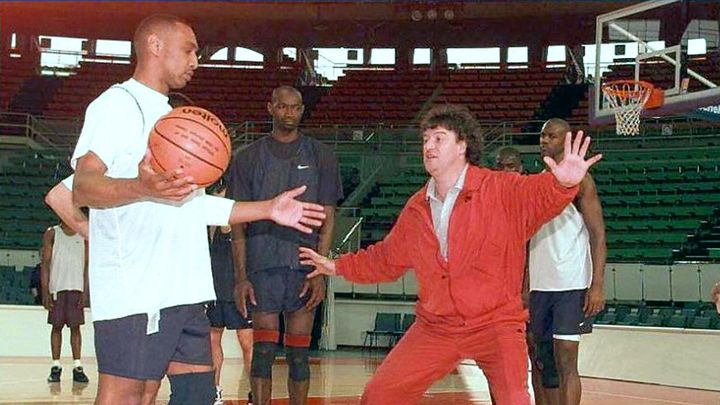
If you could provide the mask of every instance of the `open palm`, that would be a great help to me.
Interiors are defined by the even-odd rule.
[[[574,140],[571,140],[572,136],[571,131],[565,135],[563,158],[560,164],[550,157],[544,157],[544,161],[559,183],[566,187],[572,187],[580,183],[591,166],[603,158],[601,154],[596,155],[586,160],[585,156],[589,148],[591,137],[584,137],[583,131],[578,131]]]
[[[279,224],[297,229],[303,232],[308,233],[312,232],[312,227],[320,227],[325,216],[324,209],[321,205],[299,201],[295,199],[306,190],[306,186],[302,186],[283,193],[271,200],[270,215],[270,219]]]

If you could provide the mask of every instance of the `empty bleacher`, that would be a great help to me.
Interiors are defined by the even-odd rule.
[[[30,149],[3,151],[4,162],[1,166],[0,183],[0,248],[13,249],[37,249],[41,246],[43,233],[48,227],[57,223],[57,218],[51,210],[44,204],[44,196],[52,187],[69,174],[70,170],[67,161],[67,154],[54,152],[39,152]]]
[[[412,121],[442,81],[443,77],[434,75],[428,70],[401,72],[393,70],[348,70],[319,101],[307,123],[311,125],[346,123],[354,124],[381,123],[408,123]]]
[[[560,83],[564,73],[563,69],[528,69],[496,70],[465,68],[435,72],[424,69],[404,71],[377,69],[365,69],[349,70],[346,75],[338,80],[328,94],[321,98],[308,122],[310,124],[373,123],[410,124],[428,104],[454,103],[467,105],[481,121],[514,121],[531,119],[535,115],[554,87]]]
[[[24,82],[28,79],[37,75],[37,67],[28,62],[26,58],[15,58],[3,55],[0,61],[0,110],[8,110],[13,99]]]
[[[443,85],[442,93],[433,101],[437,103],[465,104],[482,121],[523,121],[531,119],[541,107],[542,102],[546,100],[554,87],[559,84],[564,74],[564,69],[518,69],[499,71],[480,69],[458,69],[450,73],[447,81]]]
[[[200,106],[209,109],[217,114],[226,123],[269,119],[266,107],[272,89],[280,85],[294,85],[299,74],[296,68],[282,68],[275,70],[244,68],[222,68],[200,67],[195,72],[192,80],[189,85],[180,91]],[[125,81],[132,75],[132,67],[128,65],[104,63],[83,63],[76,71],[74,75],[65,79],[43,113],[49,116],[72,117],[82,117],[88,104],[111,85]]]

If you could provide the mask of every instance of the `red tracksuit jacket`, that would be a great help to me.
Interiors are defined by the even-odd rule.
[[[386,238],[364,250],[341,256],[336,263],[337,274],[352,282],[371,283],[392,281],[399,278],[409,269],[415,269],[419,287],[416,313],[419,319],[439,327],[481,328],[493,322],[512,321],[525,322],[528,314],[522,307],[521,290],[526,258],[526,242],[546,222],[560,213],[575,197],[579,187],[565,188],[559,184],[551,173],[523,176],[513,173],[494,171],[472,165],[468,168],[464,186],[456,201],[451,214],[448,233],[448,261],[441,256],[438,241],[434,231],[429,203],[426,199],[427,184],[409,199]]]

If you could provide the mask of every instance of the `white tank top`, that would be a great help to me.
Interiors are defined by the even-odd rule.
[[[582,216],[572,202],[556,217],[544,225],[533,237],[530,242],[529,267],[530,291],[560,291],[585,289],[590,286],[592,278],[592,263],[589,239],[589,234]]]
[[[50,267],[49,292],[55,296],[58,292],[71,290],[84,291],[83,277],[85,257],[84,239],[78,234],[70,236],[64,233],[61,227],[57,225],[53,227],[54,231],[54,240]]]

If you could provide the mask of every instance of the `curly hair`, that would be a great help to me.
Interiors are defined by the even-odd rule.
[[[484,145],[484,137],[475,118],[466,106],[454,104],[437,105],[432,108],[423,115],[420,121],[420,128],[421,134],[427,130],[442,127],[457,134],[458,141],[465,141],[467,145],[466,154],[466,158],[469,163],[478,166],[482,166],[482,161]]]

